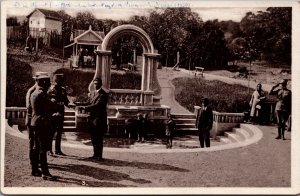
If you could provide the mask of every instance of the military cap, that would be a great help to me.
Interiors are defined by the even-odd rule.
[[[63,80],[64,78],[64,74],[54,74],[54,81]]]
[[[287,79],[283,79],[278,83],[281,84],[287,84],[288,82],[288,80]]]
[[[202,100],[202,102],[207,104],[209,102],[208,99],[209,98],[203,97]]]
[[[43,75],[48,76],[48,73],[46,72],[41,72],[39,71],[38,73],[37,71],[33,77],[35,79],[36,79],[40,76]]]
[[[50,79],[50,76],[46,75],[40,75],[36,77],[37,80]]]

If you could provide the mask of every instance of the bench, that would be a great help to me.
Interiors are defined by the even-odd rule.
[[[204,68],[202,67],[195,67],[195,77],[198,75],[202,75],[200,76],[204,77],[203,72],[204,74]]]

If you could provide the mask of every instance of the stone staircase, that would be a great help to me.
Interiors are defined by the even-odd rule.
[[[75,111],[71,110],[66,110],[65,113],[64,119],[64,123],[63,128],[65,132],[71,132],[76,131],[76,124]]]
[[[220,142],[220,144],[229,144],[247,141],[251,139],[254,135],[254,133],[251,128],[248,124],[240,124],[240,128],[234,128],[230,131],[225,132],[223,136],[217,136],[216,138],[216,142]],[[176,124],[176,135],[181,136],[191,135],[191,137],[198,135],[198,130],[195,125],[196,123],[196,118],[194,114],[172,114],[172,118],[173,118]],[[193,139],[190,140],[194,140],[194,137]]]
[[[198,130],[195,125],[196,123],[196,118],[194,114],[171,114],[176,124],[176,134],[179,135],[198,135]]]
[[[217,136],[216,139],[221,142],[226,144],[233,143],[237,143],[247,141],[251,139],[252,139],[255,134],[252,129],[248,124],[240,124],[240,127],[238,128],[234,128],[233,127],[232,132],[226,132],[225,131],[224,136]]]

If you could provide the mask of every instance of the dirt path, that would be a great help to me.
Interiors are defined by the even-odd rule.
[[[287,140],[275,140],[276,132],[276,127],[261,127],[264,134],[263,138],[257,143],[249,146],[236,149],[211,152],[179,153],[157,154],[153,153],[147,154],[124,152],[108,152],[104,150],[105,161],[101,162],[96,162],[85,159],[93,153],[84,149],[76,149],[64,147],[64,152],[69,156],[63,157],[49,157],[48,160],[51,173],[58,176],[59,180],[55,182],[49,181],[44,181],[37,177],[30,176],[30,167],[28,157],[28,144],[27,140],[16,137],[6,134],[4,182],[5,187],[81,187],[84,182],[86,187],[289,187],[291,184],[291,145],[290,134],[287,134]],[[84,189],[76,190],[69,189],[71,191],[84,191]]]

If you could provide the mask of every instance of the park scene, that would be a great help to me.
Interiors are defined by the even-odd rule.
[[[144,188],[149,187],[172,188],[221,188],[291,188],[292,94],[292,7],[210,8],[170,7],[162,8],[121,10],[109,17],[103,9],[56,9],[41,7],[33,8],[18,8],[22,13],[16,14],[7,10],[6,21],[6,62],[5,132],[4,157],[4,188],[19,187],[80,187],[88,191],[91,187],[106,188]],[[104,194],[106,189],[99,189],[97,194]],[[214,16],[218,12],[224,12],[224,15]],[[168,189],[166,193],[175,193]]]

